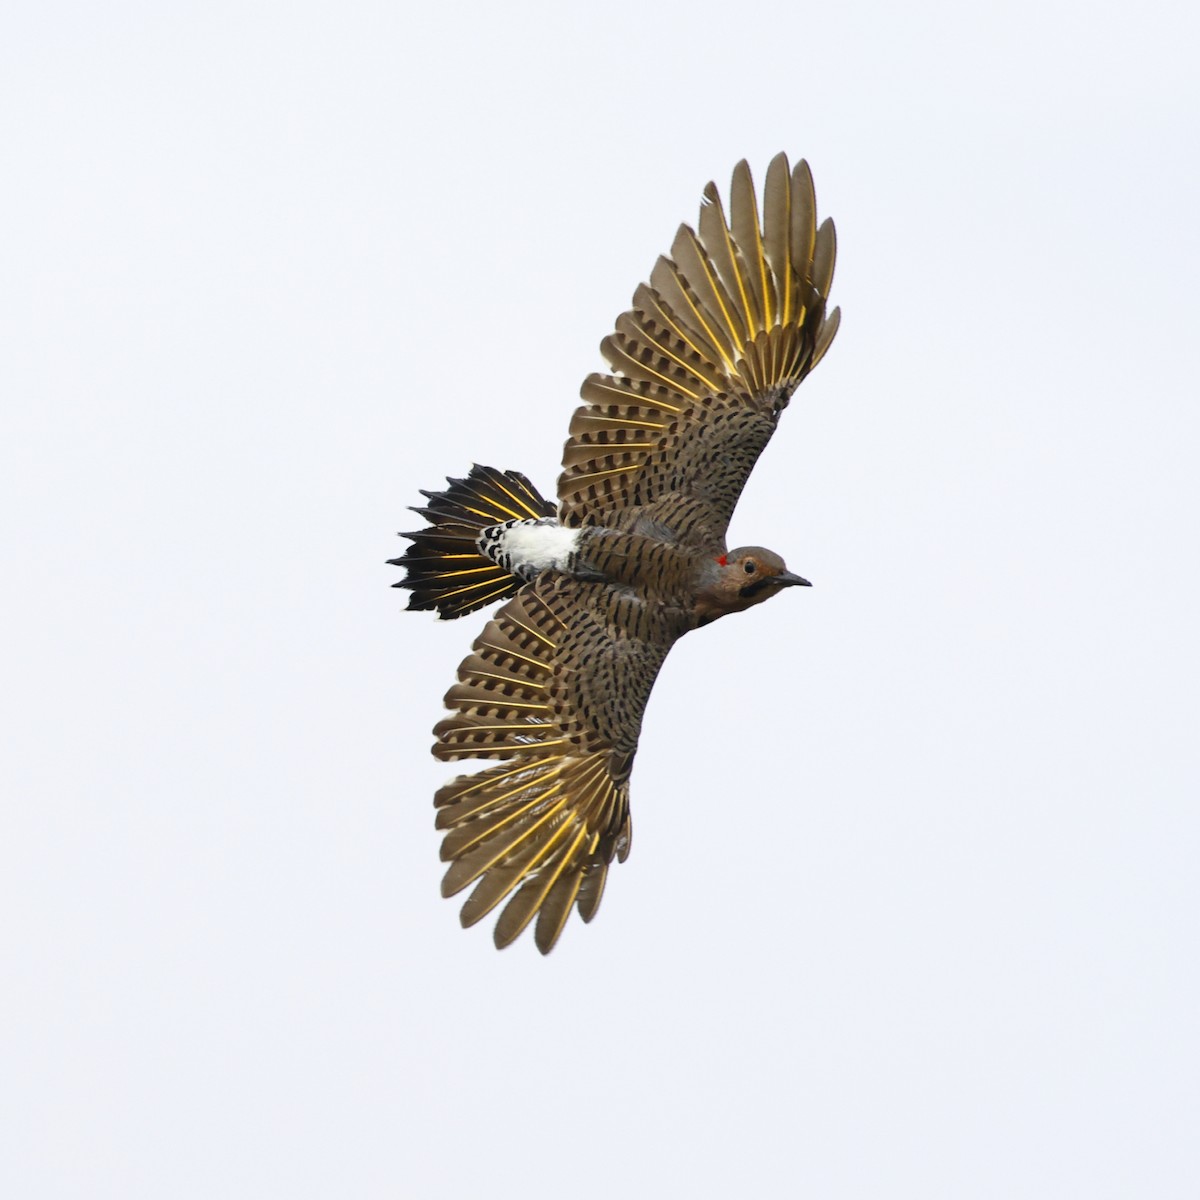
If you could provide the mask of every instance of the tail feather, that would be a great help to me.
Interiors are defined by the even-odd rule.
[[[412,592],[407,608],[414,610],[436,609],[443,619],[459,617],[514,594],[523,582],[477,550],[476,541],[482,529],[516,519],[544,518],[555,515],[555,506],[540,495],[524,474],[475,465],[466,479],[448,478],[449,487],[443,491],[421,491],[430,503],[412,509],[431,523],[423,530],[401,534],[413,542],[401,557],[388,562],[406,569],[406,578],[392,586],[407,588]]]

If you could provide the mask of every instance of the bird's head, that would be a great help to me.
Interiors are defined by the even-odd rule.
[[[709,574],[704,585],[698,591],[695,610],[698,625],[703,625],[730,613],[741,611],[770,598],[789,586],[811,586],[808,580],[788,571],[782,558],[770,550],[760,547],[739,547],[715,560],[715,572]]]

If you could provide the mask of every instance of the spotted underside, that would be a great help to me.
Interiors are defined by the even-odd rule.
[[[438,827],[446,831],[441,856],[450,863],[442,884],[445,896],[475,885],[462,910],[463,925],[471,925],[507,899],[493,936],[498,947],[511,943],[536,916],[535,942],[543,954],[553,947],[573,907],[589,921],[599,906],[609,864],[628,855],[631,835],[628,783],[647,699],[666,653],[688,625],[684,609],[646,602],[636,592],[546,573],[502,607],[477,640],[445,702],[453,712],[436,727],[435,756],[445,760],[477,758],[506,760],[476,774],[458,777],[437,792]]]
[[[836,332],[840,310],[825,311],[835,261],[835,232],[829,219],[818,227],[811,173],[803,160],[792,171],[781,153],[768,166],[761,223],[750,170],[743,160],[733,173],[728,222],[714,184],[707,185],[697,231],[682,225],[668,257],[661,258],[601,348],[614,373],[590,375],[580,391],[584,404],[574,412],[558,485],[559,516],[565,525],[630,526],[639,520],[656,522],[674,531],[679,540],[699,546],[720,546],[743,486],[796,386],[824,355]]]

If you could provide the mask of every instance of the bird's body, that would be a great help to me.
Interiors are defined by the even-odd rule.
[[[520,473],[477,467],[417,510],[431,522],[397,563],[407,568],[412,608],[434,608],[452,618],[506,598],[473,647],[445,701],[452,714],[436,726],[435,757],[499,759],[497,766],[450,781],[435,797],[443,840],[444,895],[475,884],[461,915],[469,925],[507,899],[495,933],[497,946],[507,945],[535,918],[538,949],[552,949],[573,906],[589,921],[600,901],[609,864],[630,851],[629,779],[647,698],[669,649],[684,633],[807,581],[787,571],[780,556],[757,546],[728,550],[724,536],[735,504],[795,387],[823,355],[837,329],[838,311],[825,312],[834,259],[833,224],[816,225],[811,177],[803,161],[792,172],[781,154],[768,169],[762,222],[746,163],[734,169],[729,223],[713,184],[707,186],[697,234],[685,226],[601,348],[615,373],[587,378],[566,444],[556,506],[548,503]]]

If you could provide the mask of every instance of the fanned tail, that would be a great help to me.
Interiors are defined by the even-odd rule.
[[[407,588],[412,592],[407,608],[414,610],[435,609],[444,620],[458,617],[515,594],[523,581],[480,553],[476,543],[482,529],[516,519],[553,517],[556,507],[542,497],[522,473],[474,465],[466,479],[448,478],[449,487],[443,491],[421,491],[430,504],[412,509],[431,522],[424,530],[400,534],[413,542],[401,557],[388,562],[406,569],[407,576],[393,586]]]

